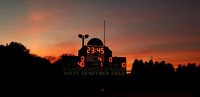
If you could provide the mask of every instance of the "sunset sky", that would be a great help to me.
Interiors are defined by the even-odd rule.
[[[0,0],[0,44],[4,45],[13,41],[19,42],[26,46],[33,53],[42,57],[47,56],[58,56],[64,53],[68,53],[78,55],[78,50],[82,47],[81,41],[78,37],[78,33],[89,34],[89,38],[85,40],[85,44],[92,38],[99,38],[103,41],[103,21],[106,20],[106,44],[112,51],[114,56],[123,57],[127,57],[127,62],[128,68],[130,68],[135,58],[145,60],[143,61],[148,61],[152,56],[154,61],[160,61],[164,60],[168,63],[172,63],[176,68],[178,64],[196,63],[200,65],[200,0]]]

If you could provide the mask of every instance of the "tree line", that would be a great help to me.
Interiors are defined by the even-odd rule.
[[[170,73],[175,72],[196,72],[194,73],[200,72],[200,65],[196,65],[195,63],[188,63],[187,66],[183,65],[178,65],[178,67],[179,68],[175,69],[172,64],[168,63],[164,62],[166,61],[161,61],[160,63],[156,61],[154,63],[153,60],[149,60],[149,62],[143,62],[143,60],[134,59],[136,60],[133,63],[132,67],[131,74],[143,73],[147,72],[145,73],[163,73],[172,72]]]

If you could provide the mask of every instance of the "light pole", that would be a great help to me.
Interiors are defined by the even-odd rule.
[[[84,45],[84,39],[89,37],[89,35],[88,34],[84,35],[80,34],[77,36],[80,38],[82,38],[82,48]]]

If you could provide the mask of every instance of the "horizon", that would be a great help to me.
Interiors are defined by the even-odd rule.
[[[144,1],[132,0],[122,1],[118,0],[110,1],[103,0],[99,1],[93,1],[87,0],[83,1],[79,0],[65,0],[67,1],[59,0],[42,1],[38,0],[31,1],[19,0],[10,0],[8,1],[2,1],[0,5],[0,13],[2,13],[0,17],[1,22],[0,25],[0,38],[1,44],[5,45],[13,41],[21,43],[29,49],[31,54],[32,53],[42,57],[49,56],[53,56],[57,57],[63,54],[69,54],[78,55],[78,51],[81,47],[81,39],[78,38],[78,34],[88,34],[91,36],[85,40],[85,45],[92,38],[98,38],[103,40],[103,21],[106,20],[106,44],[112,51],[114,56],[127,57],[127,68],[131,69],[132,64],[135,59],[146,61],[150,60],[152,56],[154,61],[170,63],[176,68],[179,64],[186,65],[189,63],[193,63],[200,64],[200,28],[199,30],[200,22],[200,1],[196,0],[174,0],[170,1],[152,0]]]
[[[62,56],[79,56],[77,55],[72,54],[68,53],[70,54],[65,53],[60,55],[61,56],[55,57],[57,56],[46,56],[42,57],[37,55],[38,54],[30,53],[32,51],[30,49],[26,48],[26,46],[21,43],[12,41],[12,42],[9,43],[6,43],[6,45],[0,44],[1,45],[7,47],[11,44],[10,43],[14,42],[12,43],[16,43],[21,44],[28,50],[29,50],[29,53],[31,56],[44,58],[50,62],[52,64],[56,63],[57,60],[58,62],[61,58],[62,61]],[[150,59],[146,61],[142,59],[137,59],[137,58],[133,60],[132,65],[131,63],[131,67],[126,67],[126,74],[130,74],[130,72],[131,72],[133,68],[132,67],[135,62],[135,60],[140,61],[142,61],[144,65],[146,62],[149,64],[151,60],[153,62],[153,66],[155,66],[155,63],[158,62],[158,64],[163,63],[161,62],[165,62],[166,67],[168,65],[166,64],[171,64],[176,72],[176,70],[177,70],[179,65],[184,66],[186,66],[187,68],[188,64],[192,65],[193,64],[197,65],[198,68],[198,64],[200,67],[200,64],[194,63],[180,64],[177,65],[177,67],[174,67],[174,64],[168,63],[164,60],[160,61],[154,61],[153,58],[151,57],[153,59]],[[119,57],[117,56],[112,56],[115,57]],[[86,44],[85,46],[87,46]]]

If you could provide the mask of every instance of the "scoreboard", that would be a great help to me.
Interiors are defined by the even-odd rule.
[[[107,46],[103,45],[102,41],[100,39],[94,38],[90,40],[87,44],[88,45],[84,45],[79,51],[78,54],[78,58],[79,60],[78,65],[81,67],[109,67],[122,68],[126,68],[126,57],[112,57],[112,52]]]
[[[73,62],[69,63],[68,62],[65,66],[64,64],[64,75],[125,75],[126,73],[126,57],[112,57],[112,52],[107,46],[103,45],[102,41],[100,39],[94,38],[87,43],[87,45],[82,46],[82,47],[78,52],[78,56],[69,57],[69,56],[64,59],[68,60]],[[74,65],[69,66],[68,64],[72,64],[77,64],[76,66]],[[74,57],[74,61],[73,59]]]

